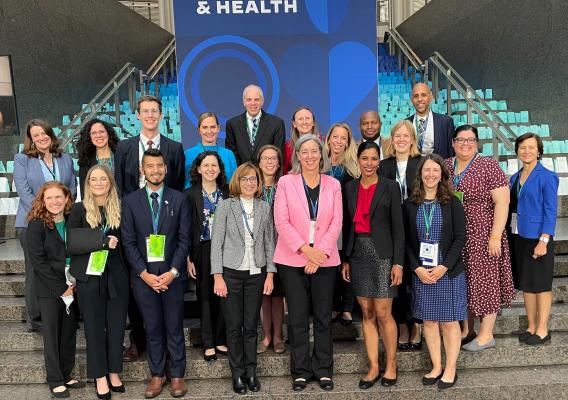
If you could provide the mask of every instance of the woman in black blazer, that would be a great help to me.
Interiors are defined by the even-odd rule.
[[[217,359],[216,353],[227,354],[225,324],[220,305],[220,298],[213,293],[214,282],[211,273],[210,257],[211,251],[211,230],[217,206],[221,200],[228,198],[228,189],[224,165],[219,154],[214,151],[204,151],[197,156],[192,165],[190,171],[191,186],[186,192],[189,199],[192,220],[191,245],[188,263],[188,273],[193,279],[197,279],[197,296],[200,304],[201,314],[201,332],[203,356],[206,361],[212,361]]]
[[[79,382],[71,377],[75,362],[77,320],[72,306],[74,286],[67,277],[66,266],[69,261],[66,254],[67,235],[65,217],[69,212],[73,203],[71,192],[65,185],[59,182],[48,182],[42,186],[33,202],[28,218],[29,223],[26,237],[28,254],[34,273],[34,292],[40,299],[39,303],[42,317],[42,332],[44,348],[46,379],[53,397],[65,398],[70,396],[68,388],[79,388],[85,386],[84,382]]]
[[[120,203],[113,174],[105,165],[94,165],[87,173],[82,203],[76,203],[71,212],[68,222],[70,237],[67,251],[72,257],[70,273],[77,279],[77,294],[79,305],[84,321],[87,346],[87,377],[96,380],[96,395],[101,399],[111,399],[111,391],[124,393],[125,389],[119,376],[122,371],[122,349],[127,314],[129,286],[128,273],[122,261],[118,245],[120,228]],[[97,256],[103,259],[100,265],[95,265],[94,261]]]
[[[113,127],[107,122],[95,118],[89,121],[82,129],[76,145],[78,155],[79,175],[79,179],[81,194],[83,195],[85,187],[87,171],[94,165],[104,165],[108,167],[114,175],[114,155],[119,139]]]
[[[401,192],[401,197],[403,201],[408,197],[410,190],[416,178],[417,169],[422,157],[417,145],[416,131],[413,124],[407,120],[402,120],[395,124],[391,131],[391,137],[385,153],[386,159],[381,161],[379,168],[379,175],[398,182]],[[393,300],[393,315],[398,325],[399,330],[398,345],[399,350],[418,351],[422,346],[421,322],[412,318],[410,309],[411,295],[411,274],[406,272],[403,276],[403,281],[399,287],[399,295]],[[408,264],[406,258],[404,266]]]
[[[386,353],[386,368],[381,382],[382,386],[393,386],[397,380],[396,351],[396,324],[391,314],[392,300],[397,294],[397,286],[402,282],[404,253],[404,229],[399,187],[395,182],[378,176],[379,148],[374,142],[364,142],[359,147],[357,155],[362,178],[348,183],[345,190],[346,194],[344,217],[345,261],[343,265],[343,278],[351,284],[363,314],[363,329],[365,344],[369,361],[369,371],[359,382],[360,389],[368,389],[380,378],[378,340],[379,328],[382,335]]]
[[[422,378],[424,386],[438,384],[439,389],[445,389],[453,386],[457,380],[456,365],[461,345],[461,333],[459,321],[467,319],[466,279],[461,254],[466,238],[466,223],[465,214],[461,203],[454,195],[454,191],[449,179],[449,173],[442,158],[434,153],[425,157],[418,167],[418,177],[413,186],[410,196],[405,202],[405,219],[407,231],[406,250],[413,281],[413,316],[424,321],[424,333],[432,363],[432,370]],[[446,365],[442,368],[440,327],[443,334],[443,341],[446,357]]]

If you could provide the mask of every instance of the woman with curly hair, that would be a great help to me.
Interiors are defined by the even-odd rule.
[[[42,186],[32,204],[31,210],[28,216],[27,241],[28,256],[34,272],[34,291],[40,299],[39,304],[42,317],[42,333],[44,345],[46,380],[54,398],[64,398],[70,396],[68,388],[79,388],[85,386],[84,382],[80,382],[72,378],[71,374],[75,365],[76,337],[77,322],[74,310],[71,306],[75,286],[68,280],[66,271],[70,261],[66,255],[67,230],[65,218],[69,213],[73,204],[73,200],[70,190],[61,182],[48,182]]]
[[[79,172],[79,181],[82,195],[84,191],[87,173],[93,165],[106,165],[114,174],[114,155],[119,139],[113,127],[108,123],[99,119],[93,119],[87,123],[81,131],[80,136],[76,144],[78,156]]]
[[[211,230],[219,201],[228,198],[228,189],[224,166],[220,155],[214,151],[206,150],[198,155],[191,167],[190,171],[191,187],[185,191],[189,199],[192,222],[192,243],[187,264],[189,276],[197,280],[197,294],[201,309],[201,334],[204,360],[211,361],[217,359],[216,353],[227,354],[225,326],[224,319],[220,307],[220,298],[213,293],[214,282],[212,277],[210,260],[211,250]]]

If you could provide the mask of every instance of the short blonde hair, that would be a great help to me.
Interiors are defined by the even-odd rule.
[[[243,177],[252,170],[255,174],[257,179],[257,186],[256,197],[260,197],[262,193],[262,176],[259,169],[251,162],[245,162],[238,167],[234,173],[230,181],[229,186],[230,197],[239,197],[241,194],[240,182]]]
[[[413,123],[410,121],[405,119],[397,122],[392,128],[390,132],[390,136],[389,141],[384,157],[387,158],[396,156],[396,151],[394,147],[393,139],[393,135],[400,129],[404,127],[407,128],[410,134],[412,141],[411,147],[409,153],[409,157],[414,157],[420,155],[421,153],[418,148],[417,141],[417,137],[416,130]]]

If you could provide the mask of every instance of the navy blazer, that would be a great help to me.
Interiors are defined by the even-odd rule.
[[[135,136],[130,138],[119,141],[115,154],[115,176],[118,192],[123,197],[139,189],[140,169],[139,155],[140,147],[140,136]],[[167,173],[165,183],[167,187],[174,189],[178,191],[183,191],[185,183],[185,155],[181,144],[160,134],[160,150],[164,156],[167,167]]]
[[[190,236],[191,220],[187,197],[182,193],[164,186],[162,203],[158,226],[158,233],[166,236],[165,253],[165,261],[147,263],[146,238],[153,233],[151,209],[145,187],[140,189],[123,198],[122,205],[121,235],[124,252],[127,260],[131,267],[131,278],[134,283],[145,284],[139,276],[146,268],[150,274],[160,275],[168,271],[174,266],[180,274],[171,284],[175,284],[187,280],[186,260],[191,242]]]
[[[433,116],[434,130],[434,153],[439,155],[445,159],[454,156],[455,154],[452,144],[455,129],[453,119],[446,115],[432,112]],[[407,120],[413,122],[414,120],[415,114],[408,117]]]
[[[526,180],[518,197],[517,210],[517,226],[520,237],[531,239],[538,239],[542,233],[551,235],[554,235],[557,215],[557,194],[559,183],[558,175],[554,172],[547,169],[539,162],[535,167]],[[520,175],[522,168],[510,178],[510,182],[511,190],[518,190],[513,186]]]
[[[404,237],[405,237],[401,204],[400,188],[397,182],[381,177],[378,182],[370,205],[371,233],[377,254],[380,258],[391,258],[393,264],[404,266]],[[353,219],[356,211],[360,178],[347,183],[345,191],[346,197],[344,203],[343,234],[345,258],[347,263],[353,251],[355,234]]]
[[[256,162],[258,152],[263,145],[271,144],[279,148],[284,155],[285,128],[284,121],[279,117],[269,114],[262,110],[254,146],[251,145],[247,127],[246,112],[228,120],[226,124],[226,132],[225,147],[234,152],[238,165],[248,161]]]
[[[17,192],[20,200],[18,206],[15,224],[15,228],[23,228],[27,227],[27,215],[31,208],[32,203],[39,190],[46,182],[41,167],[39,158],[29,156],[23,153],[19,153],[14,155],[14,180]],[[72,159],[69,154],[64,153],[56,159],[60,176],[60,181],[68,187],[74,199],[76,195],[76,181]]]
[[[441,265],[443,265],[448,269],[447,273],[451,278],[466,270],[462,260],[462,250],[466,241],[466,221],[464,209],[460,201],[454,195],[448,203],[441,205],[442,219],[443,220],[442,227],[441,240],[439,246],[443,258]],[[418,238],[416,220],[418,205],[407,199],[404,203],[405,212],[406,240],[406,252],[409,262],[408,266],[412,272],[422,265],[419,259],[419,252],[420,244]]]

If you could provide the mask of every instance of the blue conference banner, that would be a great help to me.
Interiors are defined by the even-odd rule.
[[[307,106],[313,110],[322,135],[334,122],[347,122],[353,129],[355,135],[359,137],[358,120],[360,113],[369,109],[378,109],[377,81],[376,0],[174,0],[179,96],[184,147],[190,147],[198,141],[197,118],[203,111],[213,111],[218,115],[222,128],[221,137],[224,138],[224,129],[227,119],[244,112],[242,97],[243,88],[250,83],[258,84],[264,91],[264,110],[284,119],[288,137],[292,112],[300,106]]]

